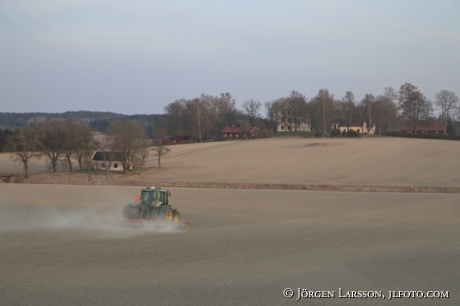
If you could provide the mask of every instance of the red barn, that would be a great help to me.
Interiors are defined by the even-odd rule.
[[[247,138],[256,138],[258,135],[258,128],[256,127],[250,126],[240,127],[236,127],[234,125],[230,126],[226,126],[222,131],[221,134],[223,139],[228,139],[228,138],[232,139]]]
[[[194,142],[199,142],[199,141],[198,137],[194,136],[192,136],[192,134],[190,130],[177,130],[176,134],[175,135],[175,142],[179,144],[181,143]]]
[[[444,134],[444,122],[435,120],[437,121],[432,120],[434,121],[419,121],[419,124],[415,127],[410,127],[408,121],[403,121],[401,125],[401,133],[407,133],[426,134]]]

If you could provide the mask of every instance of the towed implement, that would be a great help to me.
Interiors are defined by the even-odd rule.
[[[146,187],[141,190],[141,194],[136,197],[134,203],[126,204],[123,210],[123,220],[129,222],[138,222],[161,223],[173,224],[181,226],[184,228],[188,228],[188,222],[182,221],[178,210],[172,208],[168,198],[172,197],[170,192],[160,188],[150,187]]]

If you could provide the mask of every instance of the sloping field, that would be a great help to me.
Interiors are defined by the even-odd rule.
[[[1,184],[0,189],[0,305],[292,305],[298,303],[312,305],[460,305],[459,289],[460,217],[459,194],[370,193],[263,190],[234,190],[171,188],[173,205],[180,210],[183,218],[192,222],[190,229],[184,232],[154,232],[150,230],[77,221],[84,217],[116,216],[138,192],[138,187]],[[389,291],[449,291],[449,299],[403,298],[388,300]],[[351,298],[339,298],[339,287],[345,291],[381,291],[385,298],[360,300]],[[312,291],[334,291],[335,297],[326,299],[304,299],[296,303],[298,287]],[[291,300],[282,296],[284,288],[293,288],[295,295]]]
[[[144,181],[169,182],[242,183],[327,185],[332,186],[395,186],[418,187],[460,187],[460,163],[459,154],[460,142],[449,141],[393,138],[329,139],[317,139],[295,138],[285,139],[273,138],[249,141],[234,141],[177,145],[170,146],[171,153],[162,158],[162,170],[140,178]],[[22,172],[21,165],[11,161],[8,154],[0,154],[0,172]],[[30,172],[47,172],[46,159],[31,161]],[[146,167],[157,167],[157,161],[153,156],[146,163]],[[78,167],[75,161],[74,168]],[[61,167],[61,171],[67,170]]]
[[[224,142],[229,145],[210,146],[206,144],[181,145],[171,146],[172,154],[163,158],[162,165],[166,170],[153,175],[149,179],[159,181],[222,182],[245,183],[270,183],[352,185],[460,187],[460,161],[459,156],[460,142],[448,141],[391,138],[331,139],[294,139],[266,139],[250,141]],[[155,165],[153,160],[149,165]]]

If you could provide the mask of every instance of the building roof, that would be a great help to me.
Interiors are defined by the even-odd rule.
[[[104,154],[105,156],[105,161],[111,161],[109,160],[116,161],[120,161],[122,160],[121,153],[119,152],[103,152],[99,151],[95,153],[92,159],[92,160],[97,161],[104,161]],[[112,156],[112,159],[109,158]]]
[[[437,132],[444,132],[444,123],[441,121],[435,120],[429,121],[419,121],[419,123],[416,127],[415,129],[416,131]],[[409,122],[407,121],[403,121],[401,125],[401,131],[409,131],[410,129]]]
[[[363,127],[364,123],[364,121],[362,120],[352,120],[351,122],[347,121],[340,121],[339,126],[344,127]]]
[[[238,127],[232,126],[226,126],[222,131],[222,133],[226,133],[243,134],[247,134],[252,133],[255,129],[256,131],[257,127],[251,126],[242,126]]]

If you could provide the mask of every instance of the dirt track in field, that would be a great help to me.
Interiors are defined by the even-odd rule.
[[[134,229],[105,224],[80,222],[83,217],[117,216],[124,204],[131,201],[138,192],[138,187],[0,184],[0,305],[292,305],[297,303],[319,305],[459,305],[460,268],[459,264],[460,242],[460,198],[458,194],[379,193],[201,189],[197,188],[171,188],[173,205],[180,210],[183,218],[193,222],[186,232],[154,232],[149,229]],[[388,297],[388,290],[450,290],[450,299],[434,300],[429,299],[363,300],[337,298],[338,288],[346,290],[380,290]],[[282,292],[286,287],[336,291],[336,298],[297,301],[283,298]]]

